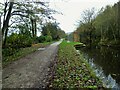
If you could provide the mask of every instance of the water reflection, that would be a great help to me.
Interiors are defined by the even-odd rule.
[[[96,73],[99,73],[97,74],[102,76],[102,74],[104,74],[103,77],[104,76],[111,81],[113,82],[105,82],[110,84],[108,85],[112,84],[112,85],[116,83],[118,83],[119,87],[120,85],[120,50],[119,48],[115,49],[117,48],[105,47],[100,47],[94,48],[96,47],[92,48],[87,48],[83,47],[85,48],[80,48],[80,52],[81,50],[83,54],[84,52],[84,56],[87,60],[88,58],[88,60],[91,65],[91,66],[95,68],[95,67],[99,68],[98,67],[100,68],[95,70],[97,70]]]

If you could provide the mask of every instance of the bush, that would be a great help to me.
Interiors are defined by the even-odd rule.
[[[9,47],[7,48],[2,49],[3,61],[4,59],[4,57],[13,55],[14,54],[17,52],[18,52],[19,49],[16,49],[14,48]]]
[[[7,40],[7,46],[13,48],[17,48],[30,47],[32,44],[32,40],[33,42],[32,38],[27,35],[19,34],[14,33],[8,37]]]
[[[52,37],[50,36],[46,36],[45,39],[46,42],[48,42],[52,41]]]
[[[39,43],[41,43],[45,42],[46,38],[45,40],[45,36],[41,35],[43,36],[40,36],[36,38]]]

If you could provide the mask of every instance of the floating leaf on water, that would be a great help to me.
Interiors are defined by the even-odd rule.
[[[114,76],[118,76],[116,74],[112,74]]]
[[[49,87],[52,87],[52,85],[49,85]]]

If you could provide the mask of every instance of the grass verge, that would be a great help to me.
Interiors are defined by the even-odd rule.
[[[49,87],[60,88],[90,88],[94,89],[95,88],[102,87],[102,84],[100,80],[95,75],[87,62],[81,59],[79,54],[76,51],[74,47],[74,45],[78,44],[79,43],[69,42],[63,41],[59,46],[58,55],[57,57],[55,71],[55,75],[53,76],[53,80],[50,81],[52,81],[50,85],[49,86]]]
[[[20,48],[17,52],[10,56],[3,56],[2,59],[2,66],[3,68],[6,67],[6,66],[14,61],[15,61],[27,55],[28,54],[29,54],[35,51],[39,48],[41,48],[45,47],[50,44],[54,42],[44,42],[46,43],[41,43],[35,44],[30,47],[22,48]]]

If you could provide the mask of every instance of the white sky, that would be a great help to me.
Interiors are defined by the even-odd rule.
[[[58,11],[62,12],[63,15],[59,14],[55,14],[54,16],[60,24],[59,26],[60,26],[62,30],[63,30],[67,33],[70,32],[74,32],[72,31],[76,30],[77,25],[76,27],[76,25],[78,20],[80,20],[82,12],[87,9],[90,9],[94,7],[97,9],[99,9],[106,6],[107,5],[115,5],[113,4],[119,1],[117,0],[35,0],[38,1],[50,1],[50,7]],[[4,0],[0,0],[0,2],[4,2]],[[29,1],[31,0],[26,0]]]
[[[63,13],[63,15],[57,14],[54,15],[54,16],[60,24],[59,26],[60,26],[62,30],[63,30],[67,33],[69,32],[73,32],[76,28],[78,26],[74,25],[77,24],[77,21],[80,20],[82,12],[87,9],[92,9],[90,8],[95,7],[97,9],[101,9],[101,8],[106,6],[107,5],[115,5],[113,4],[119,1],[117,0],[52,0],[54,1],[49,0],[51,1],[50,6],[52,8]]]

